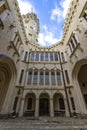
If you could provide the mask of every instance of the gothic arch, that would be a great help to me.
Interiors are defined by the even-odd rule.
[[[78,111],[76,112],[83,114],[87,114],[87,111],[83,96],[82,88],[80,83],[79,82],[79,76],[82,70],[83,66],[87,66],[87,57],[84,58],[79,60],[75,65],[72,72],[72,79],[74,86],[74,97],[76,100],[75,99],[76,104],[75,102],[76,106],[76,107]],[[85,75],[85,72],[83,69],[84,72],[83,72]],[[82,78],[84,77],[82,76],[81,76]]]
[[[17,71],[14,63],[12,59],[5,55],[1,54],[0,55],[0,113],[4,113],[2,114],[8,113],[10,112],[12,107],[11,104],[13,104],[13,100],[14,96],[15,96],[13,92],[14,92],[16,80],[17,75]]]

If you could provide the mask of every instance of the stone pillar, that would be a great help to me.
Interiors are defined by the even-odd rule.
[[[35,113],[35,117],[39,117],[39,98],[36,99],[36,100]]]
[[[25,101],[23,97],[21,100],[21,105],[19,115],[19,117],[22,117],[23,115],[24,103],[24,102]]]
[[[66,98],[64,99],[65,109],[65,114],[68,118],[70,116],[69,113],[68,106]]]
[[[53,102],[53,98],[51,98],[50,101],[50,116],[53,117],[54,117],[54,113]]]

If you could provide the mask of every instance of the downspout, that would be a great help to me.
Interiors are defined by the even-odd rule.
[[[59,59],[61,70],[63,81],[64,89],[66,97],[67,104],[68,106],[69,116],[71,117],[72,116],[71,113],[69,101],[67,90],[66,85],[65,79],[64,75],[63,68],[60,55],[60,52],[58,52],[59,56]]]

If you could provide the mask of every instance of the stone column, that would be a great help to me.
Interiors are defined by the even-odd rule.
[[[36,99],[36,100],[35,113],[35,117],[39,117],[39,98]]]
[[[53,102],[53,98],[50,98],[50,116],[53,117],[54,117],[54,113]]]
[[[65,114],[68,118],[70,116],[69,113],[67,102],[66,98],[64,98],[65,110]]]
[[[19,115],[19,117],[22,117],[23,115],[24,103],[25,99],[23,97],[21,100],[21,105]]]
[[[38,78],[37,83],[39,86],[40,78],[40,70],[38,68]]]

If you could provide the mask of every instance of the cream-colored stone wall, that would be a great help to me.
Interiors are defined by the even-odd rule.
[[[86,20],[83,16],[84,14],[84,10],[87,11],[87,0],[81,1],[83,0],[72,0],[70,8],[65,21],[64,28],[64,35],[61,41],[52,46],[48,47],[41,47],[36,43],[38,43],[37,38],[39,31],[39,22],[36,16],[29,19],[33,20],[35,24],[36,22],[36,34],[34,35],[35,31],[32,32],[33,41],[33,43],[27,35],[31,32],[30,30],[31,23],[29,23],[29,21],[27,26],[23,20],[25,16],[26,18],[26,15],[22,17],[20,11],[17,0],[10,0],[12,1],[7,0],[3,4],[4,0],[1,0],[0,3],[0,36],[0,64],[5,64],[9,66],[11,71],[11,79],[9,84],[8,87],[7,93],[3,102],[3,108],[0,112],[2,114],[7,114],[12,112],[13,110],[13,106],[15,99],[15,97],[18,97],[18,101],[16,111],[19,115],[19,116],[23,116],[23,112],[27,111],[26,110],[26,106],[27,102],[26,95],[30,94],[32,98],[32,93],[34,93],[35,97],[33,105],[33,109],[35,112],[35,116],[39,116],[39,105],[40,95],[44,93],[44,94],[48,94],[49,98],[50,106],[50,116],[54,116],[55,115],[54,110],[54,105],[56,110],[56,108],[58,108],[56,103],[58,102],[54,98],[55,102],[54,103],[53,99],[54,94],[58,94],[58,97],[61,94],[64,100],[65,106],[65,112],[66,116],[69,116],[69,109],[70,107],[70,113],[76,112],[77,113],[83,114],[87,114],[86,106],[83,97],[83,95],[78,82],[78,73],[80,69],[83,64],[87,64],[87,50],[86,46],[87,40],[87,17]],[[27,84],[28,74],[28,73],[31,68],[34,71],[36,68],[38,71],[43,70],[43,71],[48,70],[50,74],[53,69],[56,73],[57,69],[60,72],[61,76],[61,80],[62,84],[60,85],[52,85],[51,82],[51,77],[50,79],[50,83],[47,85],[40,85],[38,80],[38,84],[30,84],[32,85]],[[31,52],[48,53],[53,52],[58,54],[58,61],[31,61],[30,58],[30,54]],[[75,36],[76,39],[78,44],[76,44],[74,49],[72,53],[70,49],[69,45],[73,36]],[[73,97],[75,105],[75,110],[73,110],[71,101],[70,97]],[[69,79],[70,82],[68,83],[66,78],[67,78],[65,74],[65,70],[67,70]],[[21,83],[19,83],[20,78],[21,74],[21,70],[24,70],[21,81]],[[27,55],[26,60],[24,60],[26,52],[27,52]],[[63,62],[62,56],[62,52],[64,56],[64,60]],[[28,26],[29,30],[24,27]],[[1,73],[0,75],[0,80],[1,78]],[[0,73],[2,72],[0,69]],[[62,69],[61,67],[62,64]],[[38,79],[39,80],[40,76]],[[69,102],[69,106],[68,105]]]

